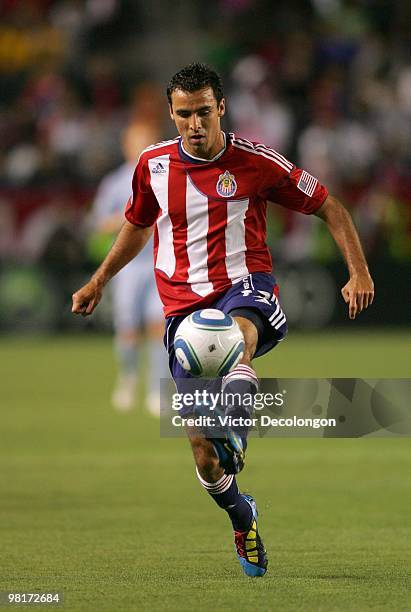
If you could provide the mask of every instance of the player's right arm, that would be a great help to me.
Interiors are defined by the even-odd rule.
[[[103,289],[110,279],[138,254],[146,244],[150,237],[159,212],[159,207],[150,184],[150,175],[145,157],[141,155],[134,174],[132,184],[132,195],[128,201],[125,213],[126,219],[110,251],[100,266],[87,284],[73,294],[72,312],[86,316],[90,315],[101,300]]]
[[[89,282],[72,295],[72,312],[86,316],[90,315],[101,300],[104,287],[112,277],[133,259],[143,248],[149,239],[153,231],[153,227],[140,227],[133,224],[126,220],[123,225],[111,249],[106,257]]]

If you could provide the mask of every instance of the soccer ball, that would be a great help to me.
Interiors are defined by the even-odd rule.
[[[181,366],[194,377],[207,377],[224,376],[236,366],[244,354],[244,340],[242,332],[234,318],[216,309],[204,309],[193,312],[182,321],[177,330],[174,341],[174,348],[177,359]]]

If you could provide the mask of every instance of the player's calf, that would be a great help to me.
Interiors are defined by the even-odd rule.
[[[189,434],[192,449],[197,470],[197,474],[207,482],[210,483],[214,483],[221,479],[224,473],[217,454],[211,441],[199,435]]]
[[[222,468],[214,447],[211,441],[200,436],[191,431],[189,437],[196,465],[196,473],[201,484],[219,506],[227,511],[233,524],[233,528],[237,531],[247,529],[250,523],[252,516],[249,506],[242,497],[238,489],[235,478],[233,474],[227,474]]]
[[[200,473],[197,466],[197,476],[200,482],[203,487],[220,508],[224,509],[228,514],[235,532],[248,530],[253,520],[252,512],[249,505],[240,492],[234,475],[223,472],[222,476],[215,482],[211,482],[203,478]]]

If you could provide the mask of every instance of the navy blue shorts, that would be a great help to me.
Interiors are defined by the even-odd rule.
[[[254,357],[261,356],[276,346],[285,336],[287,332],[287,325],[285,315],[281,308],[278,298],[278,286],[273,276],[267,273],[252,273],[232,286],[225,294],[208,307],[218,309],[228,314],[233,310],[239,308],[246,308],[258,313],[263,321],[264,330],[259,340]],[[164,343],[169,354],[169,367],[174,380],[192,378],[188,372],[184,370],[177,360],[174,350],[174,337],[179,324],[188,315],[173,316],[166,319],[166,325]]]

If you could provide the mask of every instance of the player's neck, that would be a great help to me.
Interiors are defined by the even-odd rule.
[[[189,156],[195,159],[203,161],[211,161],[218,157],[222,154],[226,147],[226,137],[224,132],[221,130],[215,142],[212,147],[208,150],[202,150],[192,151],[190,146],[185,145],[182,141],[182,147],[184,152]]]

